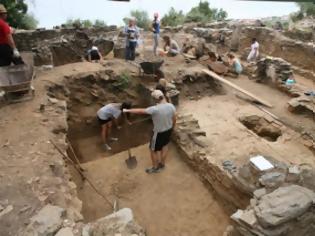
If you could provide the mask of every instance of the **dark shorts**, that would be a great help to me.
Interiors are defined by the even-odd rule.
[[[98,117],[97,118],[99,122],[101,126],[102,125],[109,123],[111,120],[112,122],[112,118],[105,120],[103,120]]]
[[[98,51],[91,51],[90,56],[91,54],[91,60],[100,60],[101,59],[99,54]]]
[[[159,133],[153,133],[150,143],[150,150],[155,151],[160,151],[167,145],[168,145],[171,139],[172,129],[169,129],[169,130]]]
[[[11,64],[13,61],[13,51],[11,47],[7,44],[0,44],[0,66],[7,66],[11,65]]]

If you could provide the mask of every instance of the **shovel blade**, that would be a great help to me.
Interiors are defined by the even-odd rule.
[[[135,156],[130,156],[129,158],[125,160],[127,167],[127,168],[132,169],[136,168],[137,166],[137,160]]]

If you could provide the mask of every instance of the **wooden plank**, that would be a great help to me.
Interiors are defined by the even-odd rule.
[[[270,103],[256,96],[248,91],[245,90],[229,81],[221,77],[215,73],[209,70],[204,69],[203,72],[207,74],[213,78],[229,86],[246,95],[250,97],[261,104],[271,108],[273,107]]]

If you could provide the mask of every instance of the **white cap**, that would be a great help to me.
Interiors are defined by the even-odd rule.
[[[162,91],[158,90],[154,90],[151,94],[151,96],[157,100],[162,99],[160,98],[165,96],[164,95]]]
[[[92,46],[92,50],[97,50],[99,49],[95,46]]]

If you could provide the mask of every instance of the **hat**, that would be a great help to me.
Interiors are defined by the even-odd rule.
[[[154,13],[154,17],[158,17],[157,18],[159,17],[159,13],[155,12],[157,13]]]
[[[3,6],[5,5],[0,4],[0,13],[7,13],[7,11],[5,7]]]
[[[97,50],[99,49],[95,46],[91,46],[93,47],[91,49],[96,51]]]
[[[151,94],[151,95],[154,99],[158,100],[164,97],[164,95],[162,91],[158,90],[154,90]]]

